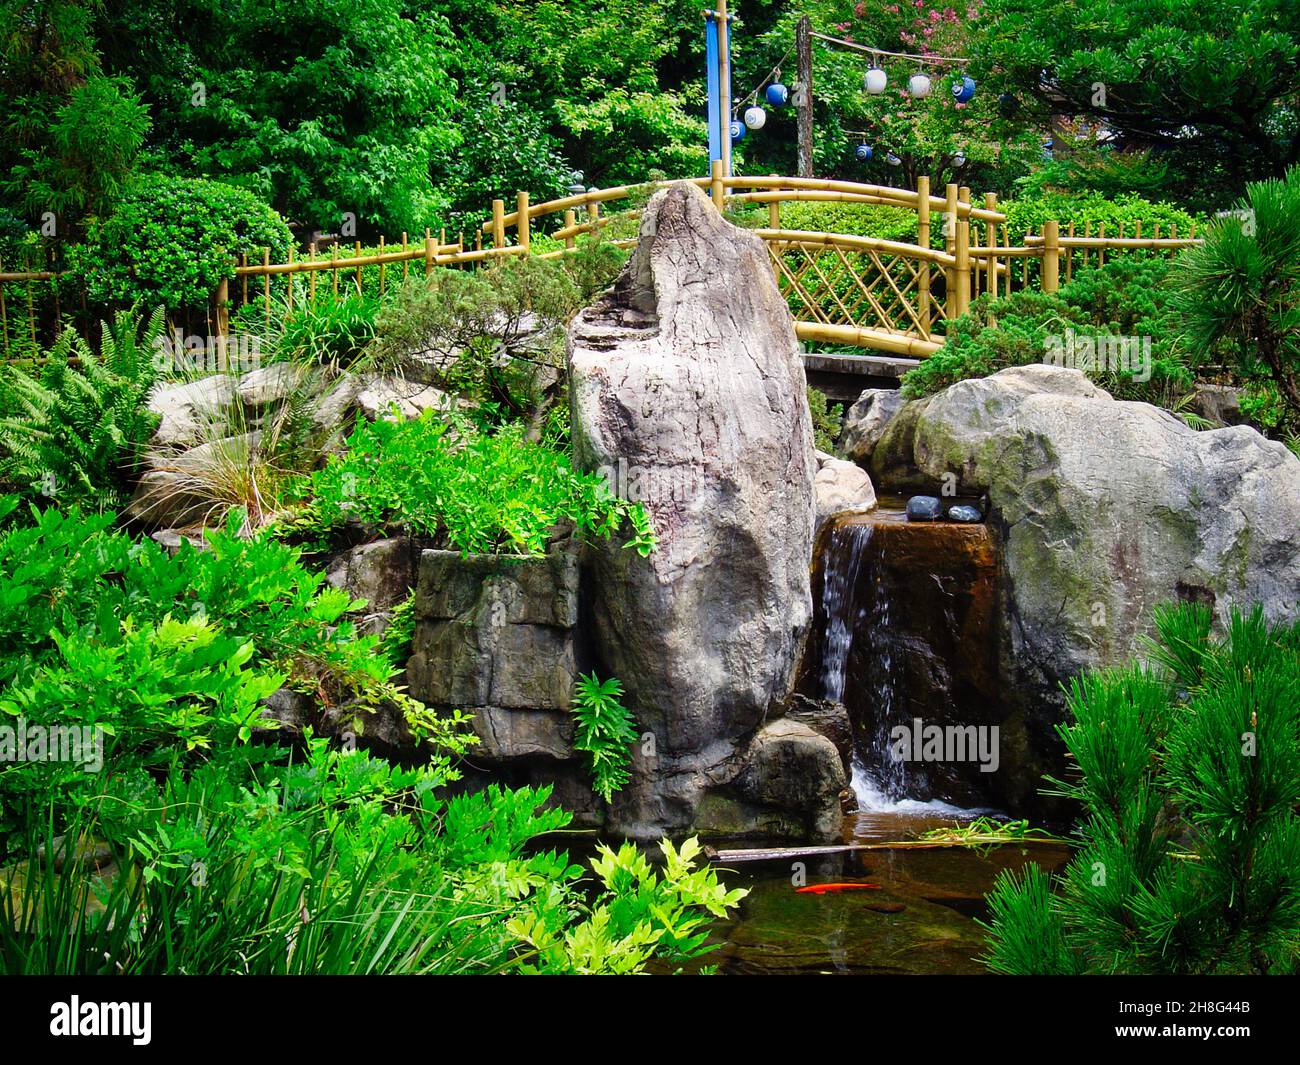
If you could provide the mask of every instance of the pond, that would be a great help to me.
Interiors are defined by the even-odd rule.
[[[822,894],[796,891],[796,869],[791,859],[726,864],[722,878],[728,886],[750,888],[734,920],[715,924],[710,939],[719,948],[700,961],[724,974],[983,974],[984,931],[975,921],[989,915],[983,898],[1000,872],[1035,862],[1048,871],[1062,868],[1070,856],[1065,846],[1050,844],[1009,845],[985,851],[962,847],[873,849],[806,859],[806,886],[831,883],[869,883],[879,887]],[[845,842],[867,844],[912,839],[928,829],[967,822],[982,811],[962,811],[936,803],[903,803],[889,810],[862,812],[846,817]]]

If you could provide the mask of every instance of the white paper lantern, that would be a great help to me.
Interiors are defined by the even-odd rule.
[[[867,93],[877,95],[884,91],[888,82],[887,74],[882,68],[874,67],[866,71],[864,78],[864,86]]]
[[[746,126],[750,129],[756,131],[762,129],[766,121],[766,113],[764,109],[758,106],[750,106],[744,113],[743,119]]]
[[[924,98],[930,94],[931,88],[931,81],[929,77],[923,74],[918,73],[911,76],[908,83],[908,91],[913,98],[920,99]]]

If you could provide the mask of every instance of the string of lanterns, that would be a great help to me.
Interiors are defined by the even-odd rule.
[[[778,109],[788,105],[791,93],[782,80],[779,63],[742,102],[748,103],[741,114],[738,107],[730,124],[730,137],[733,144],[741,142],[750,131],[757,132],[766,126],[767,112],[760,102],[760,97],[770,107]],[[873,59],[863,78],[864,91],[869,95],[876,96],[885,92],[889,85],[889,75],[880,62],[882,56],[892,56],[923,64],[965,63],[969,60],[957,57],[920,56],[879,50],[815,33],[812,35],[828,43],[844,46],[869,53]],[[967,105],[976,95],[977,81],[968,75],[955,76],[951,85],[952,98],[957,105]],[[908,77],[906,92],[915,100],[928,98],[934,89],[931,77],[922,71],[917,71]],[[1019,101],[1008,93],[998,98],[998,108],[1003,117],[1010,117],[1019,108]],[[864,140],[854,148],[854,157],[861,163],[869,163],[876,157],[873,147]],[[902,160],[894,151],[885,154],[886,164],[899,166]],[[967,161],[960,149],[953,159],[954,165],[961,167]],[[789,58],[788,51],[782,62]]]

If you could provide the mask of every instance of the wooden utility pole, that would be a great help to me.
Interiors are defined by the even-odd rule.
[[[805,15],[798,21],[796,35],[797,71],[798,83],[795,97],[797,116],[797,130],[798,150],[797,177],[813,177],[813,82],[812,37],[810,19]]]

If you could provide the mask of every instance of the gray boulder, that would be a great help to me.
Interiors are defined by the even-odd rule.
[[[367,603],[366,613],[359,619],[358,628],[362,634],[379,634],[386,629],[393,609],[407,598],[415,584],[418,556],[412,540],[404,536],[359,545],[335,555],[326,568],[326,581],[333,587],[345,590],[355,599],[364,599]]]
[[[699,190],[682,182],[654,195],[643,214],[639,244],[613,288],[574,319],[569,334],[571,423],[577,464],[590,471],[626,465],[637,472],[660,545],[645,559],[610,540],[591,546],[588,559],[593,640],[602,667],[622,680],[639,726],[654,737],[654,755],[637,758],[633,780],[612,804],[610,829],[640,839],[691,827],[704,792],[736,775],[739,755],[774,703],[786,697],[811,615],[809,569],[814,522],[812,434],[794,328],[760,237],[726,223]]]
[[[237,401],[237,378],[227,374],[219,374],[191,382],[158,384],[152,391],[147,403],[147,408],[161,419],[152,439],[152,446],[163,448],[182,448],[192,446],[212,437],[211,424],[226,424],[225,414]]]
[[[898,389],[869,389],[864,391],[845,415],[841,447],[848,459],[865,465],[870,462],[871,454],[892,419],[902,408],[906,400]]]
[[[931,484],[953,475],[965,496],[988,495],[988,524],[995,536],[1004,574],[1001,645],[1003,685],[1024,712],[1003,731],[1012,761],[1056,748],[1050,729],[1062,703],[1060,685],[1082,669],[1123,663],[1142,651],[1141,637],[1151,633],[1154,607],[1167,601],[1194,600],[1210,604],[1220,624],[1234,607],[1245,609],[1258,602],[1271,618],[1295,617],[1300,599],[1300,458],[1244,425],[1197,433],[1177,418],[1148,404],[1116,401],[1074,369],[1026,365],[958,384],[901,410],[876,447],[871,464],[878,484],[919,479]]]
[[[831,458],[822,464],[815,476],[814,487],[817,521],[819,526],[827,519],[836,513],[866,513],[876,506],[876,494],[869,475],[857,463]]]

